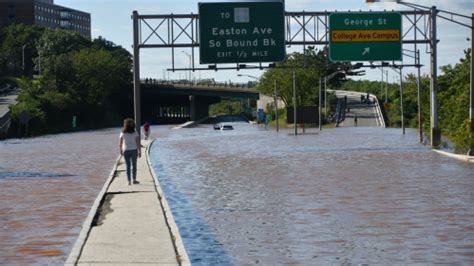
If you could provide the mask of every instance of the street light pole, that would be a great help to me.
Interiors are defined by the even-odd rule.
[[[22,46],[22,64],[23,76],[25,73],[25,49],[27,45],[28,44],[26,44]]]
[[[321,104],[322,100],[321,102],[322,88],[322,80],[320,75],[319,82],[319,100],[318,111],[318,115],[319,131],[323,130],[322,129],[321,120]],[[325,80],[326,82],[326,77],[324,78]]]
[[[41,64],[41,51],[38,51],[39,61],[38,60],[39,66],[38,70],[39,72],[40,77],[42,73]]]
[[[189,61],[189,67],[188,76],[189,74],[188,80],[191,82],[192,77],[191,76],[192,60],[192,58],[190,54],[185,51],[180,51],[183,52],[188,57]]]

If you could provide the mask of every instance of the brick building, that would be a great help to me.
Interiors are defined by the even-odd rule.
[[[36,25],[51,28],[59,28],[67,30],[71,30],[77,32],[86,38],[91,39],[91,23],[90,14],[88,13],[57,5],[54,4],[54,0],[0,0],[0,28],[12,23],[23,23],[29,25]]]

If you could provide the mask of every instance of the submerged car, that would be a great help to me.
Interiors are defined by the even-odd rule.
[[[214,124],[214,130],[232,130],[234,129],[232,125],[219,123],[218,124]]]

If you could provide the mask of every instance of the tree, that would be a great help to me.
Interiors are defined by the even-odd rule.
[[[50,74],[57,77],[65,74],[63,68],[68,66],[61,64],[65,61],[57,59],[65,59],[68,55],[90,46],[90,41],[75,32],[58,29],[46,29],[37,43],[38,56],[35,60],[36,70],[42,74]],[[63,73],[57,73],[63,70]],[[64,57],[62,58],[56,58],[58,57]]]
[[[22,24],[12,24],[0,30],[0,76],[20,76],[28,72],[27,70],[32,69],[31,58],[37,56],[36,44],[43,32],[44,28],[33,26],[29,26]],[[26,69],[25,73],[23,71],[23,52],[25,52],[25,67]]]
[[[469,97],[470,67],[471,49],[467,49],[465,52],[465,58],[462,58],[454,67],[450,65],[441,67],[443,74],[439,78],[439,113],[440,127],[445,135],[455,142],[457,150],[462,153],[466,152],[469,147],[469,139],[470,129],[468,125],[470,124],[469,117]]]
[[[315,105],[318,101],[319,79],[334,73],[338,72],[333,78],[328,81],[329,85],[337,86],[346,79],[346,75],[359,74],[350,63],[332,63],[327,60],[327,52],[324,50],[319,50],[312,48],[305,50],[305,54],[299,53],[293,53],[287,56],[285,61],[277,64],[277,68],[267,70],[263,75],[256,89],[267,95],[273,95],[274,91],[274,82],[276,81],[278,89],[278,97],[288,106],[293,105],[293,71],[295,71],[297,92],[297,105]],[[307,66],[304,68],[300,67]]]

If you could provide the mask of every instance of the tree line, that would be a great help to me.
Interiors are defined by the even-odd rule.
[[[286,61],[279,65],[287,68],[268,69],[263,75],[257,88],[261,92],[268,95],[273,95],[274,81],[276,81],[279,98],[288,106],[293,106],[293,93],[292,76],[294,70],[296,75],[297,91],[296,101],[298,106],[307,105],[318,105],[319,79],[335,73],[334,77],[328,80],[328,88],[369,93],[376,95],[382,105],[385,100],[385,91],[387,91],[388,104],[384,104],[384,111],[388,127],[401,127],[400,94],[399,83],[387,83],[380,81],[356,80],[348,79],[347,75],[359,74],[356,66],[345,63],[328,63],[327,54],[324,50],[309,50],[304,53],[296,53],[289,55]],[[469,105],[470,63],[471,50],[467,49],[464,56],[457,64],[440,67],[442,74],[438,76],[438,112],[439,126],[442,131],[443,136],[447,137],[453,144],[457,152],[464,153],[469,149],[470,134]],[[417,76],[409,74],[403,77],[403,98],[405,127],[418,128],[418,109]],[[430,80],[428,75],[423,75],[421,79],[421,102],[422,126],[428,139],[430,132]],[[334,112],[336,101],[332,100],[328,114],[323,114],[323,120]],[[307,68],[295,68],[306,64]]]
[[[20,90],[17,100],[19,102],[11,108],[12,120],[12,127],[11,134],[34,135],[62,132],[81,129],[88,129],[119,125],[123,117],[133,115],[132,72],[132,56],[127,50],[105,39],[100,37],[91,41],[74,32],[57,29],[51,29],[21,24],[13,24],[2,29],[0,33],[0,74],[4,83],[14,77]],[[26,113],[30,119],[28,123],[28,132],[21,132],[19,116]]]
[[[91,41],[74,32],[17,24],[13,24],[0,30],[0,87],[14,80],[21,89],[18,98],[18,103],[11,108],[13,120],[11,134],[18,134],[20,114],[28,113],[29,119],[27,136],[119,125],[123,117],[133,115],[132,62],[132,55],[125,49],[101,37]],[[287,106],[291,106],[293,101],[293,73],[295,74],[297,86],[297,105],[317,105],[319,101],[319,80],[329,76],[327,88],[367,92],[374,94],[380,99],[386,98],[380,81],[352,80],[346,77],[361,74],[356,65],[348,63],[332,63],[327,58],[327,50],[310,47],[302,53],[288,54],[285,61],[276,64],[280,67],[266,70],[258,83],[257,90],[267,95],[273,95],[275,81],[276,83],[278,96]],[[469,79],[471,50],[467,49],[463,58],[453,66],[449,65],[441,67],[441,74],[438,78],[439,127],[444,135],[454,142],[457,150],[463,153],[469,146],[470,123],[469,118]],[[407,127],[418,127],[416,76],[409,74],[403,78],[403,88],[404,116]],[[398,83],[386,84],[388,93],[388,104],[384,105],[389,127],[400,127],[400,93]],[[422,126],[428,134],[430,123],[429,76],[421,76],[421,94]],[[325,116],[331,115],[336,101],[331,96],[327,99],[333,105]],[[26,134],[20,131],[20,135]]]

